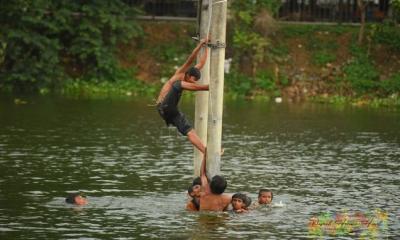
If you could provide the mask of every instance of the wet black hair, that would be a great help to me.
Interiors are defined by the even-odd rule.
[[[81,194],[75,193],[71,194],[69,194],[66,198],[66,200],[65,198],[66,203],[72,204],[76,204],[75,198]]]
[[[215,175],[211,180],[210,185],[211,192],[215,194],[222,194],[225,190],[227,186],[227,182],[224,177],[219,175]]]
[[[202,177],[197,177],[193,179],[192,186],[197,185],[202,185],[201,178]]]
[[[196,81],[200,79],[201,77],[201,73],[199,69],[195,67],[193,67],[189,68],[186,72],[185,75],[192,76],[194,76],[196,79]]]
[[[273,200],[273,192],[269,189],[260,189],[258,195],[259,198],[263,192],[271,192],[271,200]]]
[[[232,199],[237,198],[237,199],[241,199],[245,205],[246,208],[250,206],[251,202],[251,198],[246,195],[247,194],[239,193],[235,193],[232,197]]]
[[[188,187],[188,194],[190,195],[193,191],[193,186],[195,185],[192,185]]]

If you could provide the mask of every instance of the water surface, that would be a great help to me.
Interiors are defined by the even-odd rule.
[[[371,213],[377,209],[387,214],[387,224],[376,231],[379,237],[395,238],[400,231],[400,176],[400,112],[396,110],[343,107],[339,108],[325,105],[301,104],[284,104],[238,101],[227,101],[224,106],[223,145],[225,153],[222,159],[221,170],[228,180],[227,192],[246,192],[255,202],[259,188],[271,188],[274,193],[274,202],[283,201],[284,207],[260,210],[240,215],[231,214],[189,213],[184,210],[187,187],[192,180],[192,146],[172,128],[166,128],[149,101],[141,99],[117,100],[79,100],[47,97],[41,98],[27,98],[27,104],[15,104],[13,98],[2,97],[0,104],[0,239],[234,239],[240,238],[257,239],[292,239],[311,238],[308,225],[310,218],[326,213]],[[88,195],[89,205],[82,207],[74,207],[63,203],[67,193],[81,191]],[[193,102],[187,100],[181,109],[193,120]],[[355,232],[342,238],[358,238]]]

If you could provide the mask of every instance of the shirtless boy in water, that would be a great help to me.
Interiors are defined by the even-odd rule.
[[[165,83],[160,92],[157,101],[157,108],[160,115],[165,121],[167,125],[174,125],[182,135],[187,136],[190,142],[199,150],[205,155],[205,147],[183,113],[179,111],[177,107],[183,90],[196,91],[205,91],[209,90],[209,84],[203,85],[195,83],[201,78],[200,70],[204,65],[207,59],[208,50],[206,44],[209,39],[202,39],[186,61],[181,67],[177,69],[173,76]],[[200,50],[204,45],[204,53],[198,64],[193,67],[190,66],[194,61]]]
[[[195,184],[191,185],[188,189],[188,195],[190,196],[190,200],[188,201],[186,206],[186,210],[191,211],[199,211],[200,209],[200,205],[201,187],[201,183],[199,184]]]
[[[223,193],[227,187],[227,183],[223,176],[215,175],[209,183],[206,174],[206,159],[207,157],[205,153],[204,155],[201,168],[201,177],[203,192],[200,196],[200,210],[213,211],[226,211],[230,204],[232,199],[231,195]]]

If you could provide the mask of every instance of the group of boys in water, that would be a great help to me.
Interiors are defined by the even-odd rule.
[[[200,177],[196,178],[188,189],[190,200],[187,202],[186,209],[190,211],[226,211],[230,209],[235,212],[240,213],[246,212],[251,209],[254,209],[262,205],[272,204],[273,194],[269,189],[260,189],[258,195],[258,201],[252,204],[250,197],[242,193],[237,193],[232,195],[224,193],[227,186],[227,182],[223,176],[217,175],[213,176],[211,180],[208,179],[206,173],[206,148],[185,116],[182,112],[178,110],[178,104],[183,90],[196,91],[205,91],[209,90],[209,84],[198,84],[197,82],[201,77],[200,68],[201,70],[207,60],[208,49],[207,47],[208,39],[202,39],[182,66],[178,68],[172,77],[163,85],[156,102],[157,109],[160,115],[165,120],[166,124],[175,126],[182,135],[187,136],[189,141],[203,154]],[[78,194],[72,194],[67,197],[66,202],[81,205],[86,205],[87,199]],[[204,47],[203,55],[195,66],[191,67],[192,64],[203,47]]]
[[[258,201],[251,204],[251,198],[245,194],[241,193],[236,193],[232,195],[223,193],[227,186],[226,180],[221,176],[217,175],[212,178],[210,183],[206,175],[206,156],[202,159],[201,172],[201,176],[194,179],[192,185],[188,189],[188,194],[190,198],[186,205],[186,209],[189,211],[198,211],[202,210],[213,211],[225,211],[229,210],[238,213],[244,213],[262,206],[270,206],[273,198],[273,194],[271,190],[267,189],[260,189],[258,195]]]

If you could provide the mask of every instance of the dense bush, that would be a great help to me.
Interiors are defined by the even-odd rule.
[[[389,94],[400,93],[400,72],[399,72],[395,74],[388,79],[385,80],[381,82],[381,86],[384,94],[387,95]]]
[[[252,78],[246,75],[236,71],[233,71],[225,76],[225,83],[227,90],[235,94],[243,96],[249,95],[252,88]]]
[[[141,30],[136,23],[126,17],[135,15],[136,11],[118,0],[114,1],[105,1],[93,0],[87,1],[73,0],[69,1],[45,0],[21,0],[9,1],[1,0],[0,17],[1,28],[0,33],[0,89],[27,91],[36,91],[43,88],[55,88],[63,84],[63,81],[69,78],[79,78],[95,82],[100,82],[106,80],[115,81],[125,77],[130,77],[129,73],[119,67],[115,53],[117,49],[117,43],[125,41],[140,34]]]
[[[274,76],[272,72],[264,70],[265,71],[258,71],[255,77],[255,88],[260,90],[267,91],[271,91],[276,90],[276,86]]]
[[[376,31],[373,35],[373,40],[378,43],[385,44],[389,46],[395,50],[400,52],[400,27],[396,26],[392,23],[388,22],[386,22],[383,24],[376,25]]]
[[[359,94],[363,94],[367,92],[373,92],[377,90],[379,86],[379,72],[378,72],[367,54],[366,50],[354,44],[351,49],[353,57],[352,61],[344,67],[344,71],[346,76],[346,80],[350,83],[354,91]]]
[[[253,76],[257,72],[257,68],[260,63],[264,61],[267,49],[270,44],[270,42],[267,36],[270,32],[273,25],[273,19],[270,15],[276,15],[282,2],[278,0],[259,0],[257,1],[232,1],[230,8],[233,13],[233,50],[235,53],[235,58],[234,62],[237,63],[234,67],[239,69],[240,64],[244,62],[247,57],[252,60],[247,62],[251,64],[251,73]]]

